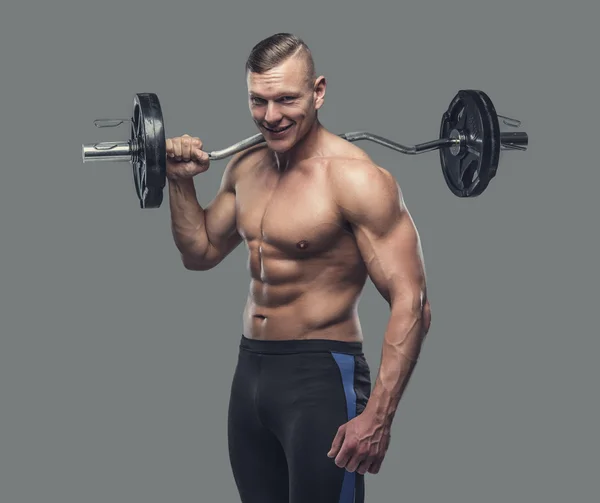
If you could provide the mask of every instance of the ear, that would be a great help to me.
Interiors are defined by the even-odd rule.
[[[327,83],[324,76],[321,76],[316,79],[313,92],[314,96],[315,104],[315,110],[319,110],[323,106]]]

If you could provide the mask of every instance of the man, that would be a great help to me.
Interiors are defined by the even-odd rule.
[[[290,34],[276,34],[255,45],[246,64],[250,111],[266,142],[235,155],[226,167],[219,193],[205,209],[197,201],[193,177],[209,169],[209,160],[200,140],[189,136],[167,139],[169,192],[173,235],[185,268],[203,271],[217,266],[242,240],[248,248],[251,286],[244,313],[239,358],[232,384],[228,423],[229,453],[234,476],[243,503],[363,503],[365,473],[378,473],[390,441],[390,429],[398,403],[414,367],[430,323],[430,312],[419,236],[393,176],[373,163],[362,150],[325,129],[317,117],[325,99],[326,79],[315,75],[311,52],[302,40]],[[372,392],[369,369],[362,351],[363,336],[357,313],[358,299],[368,276],[389,305],[391,314],[384,339],[380,370]]]

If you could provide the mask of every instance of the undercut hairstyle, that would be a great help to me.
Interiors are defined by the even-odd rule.
[[[316,78],[315,67],[312,54],[306,43],[301,38],[289,33],[277,33],[259,42],[251,51],[245,66],[246,76],[249,72],[261,74],[279,65],[291,57],[300,56],[304,61],[306,68],[306,82],[311,88]]]

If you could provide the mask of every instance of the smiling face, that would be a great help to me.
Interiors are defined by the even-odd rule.
[[[313,126],[316,120],[317,112],[322,107],[325,91],[325,79],[321,77],[315,81],[307,81],[307,66],[305,60],[300,56],[292,56],[275,67],[262,73],[247,72],[247,82],[249,97],[249,106],[254,120],[265,139],[269,148],[278,153],[283,153],[289,150],[301,140]]]

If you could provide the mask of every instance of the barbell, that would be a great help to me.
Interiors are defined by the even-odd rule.
[[[460,90],[442,116],[439,139],[411,146],[405,146],[380,136],[363,131],[340,134],[339,136],[351,142],[368,140],[405,154],[419,154],[439,149],[442,172],[449,188],[457,197],[466,198],[479,196],[487,187],[496,174],[501,150],[527,150],[529,136],[524,132],[500,132],[500,118],[506,126],[518,128],[521,121],[498,115],[487,93],[476,90]],[[99,119],[93,122],[98,127],[116,127],[128,121],[131,125],[129,141],[92,143],[82,145],[83,163],[92,161],[131,162],[135,189],[141,208],[156,208],[161,206],[166,179],[166,143],[162,110],[158,96],[152,93],[139,93],[134,96],[132,117],[127,119]],[[210,160],[223,159],[265,141],[263,135],[259,133],[221,150],[208,152]]]

